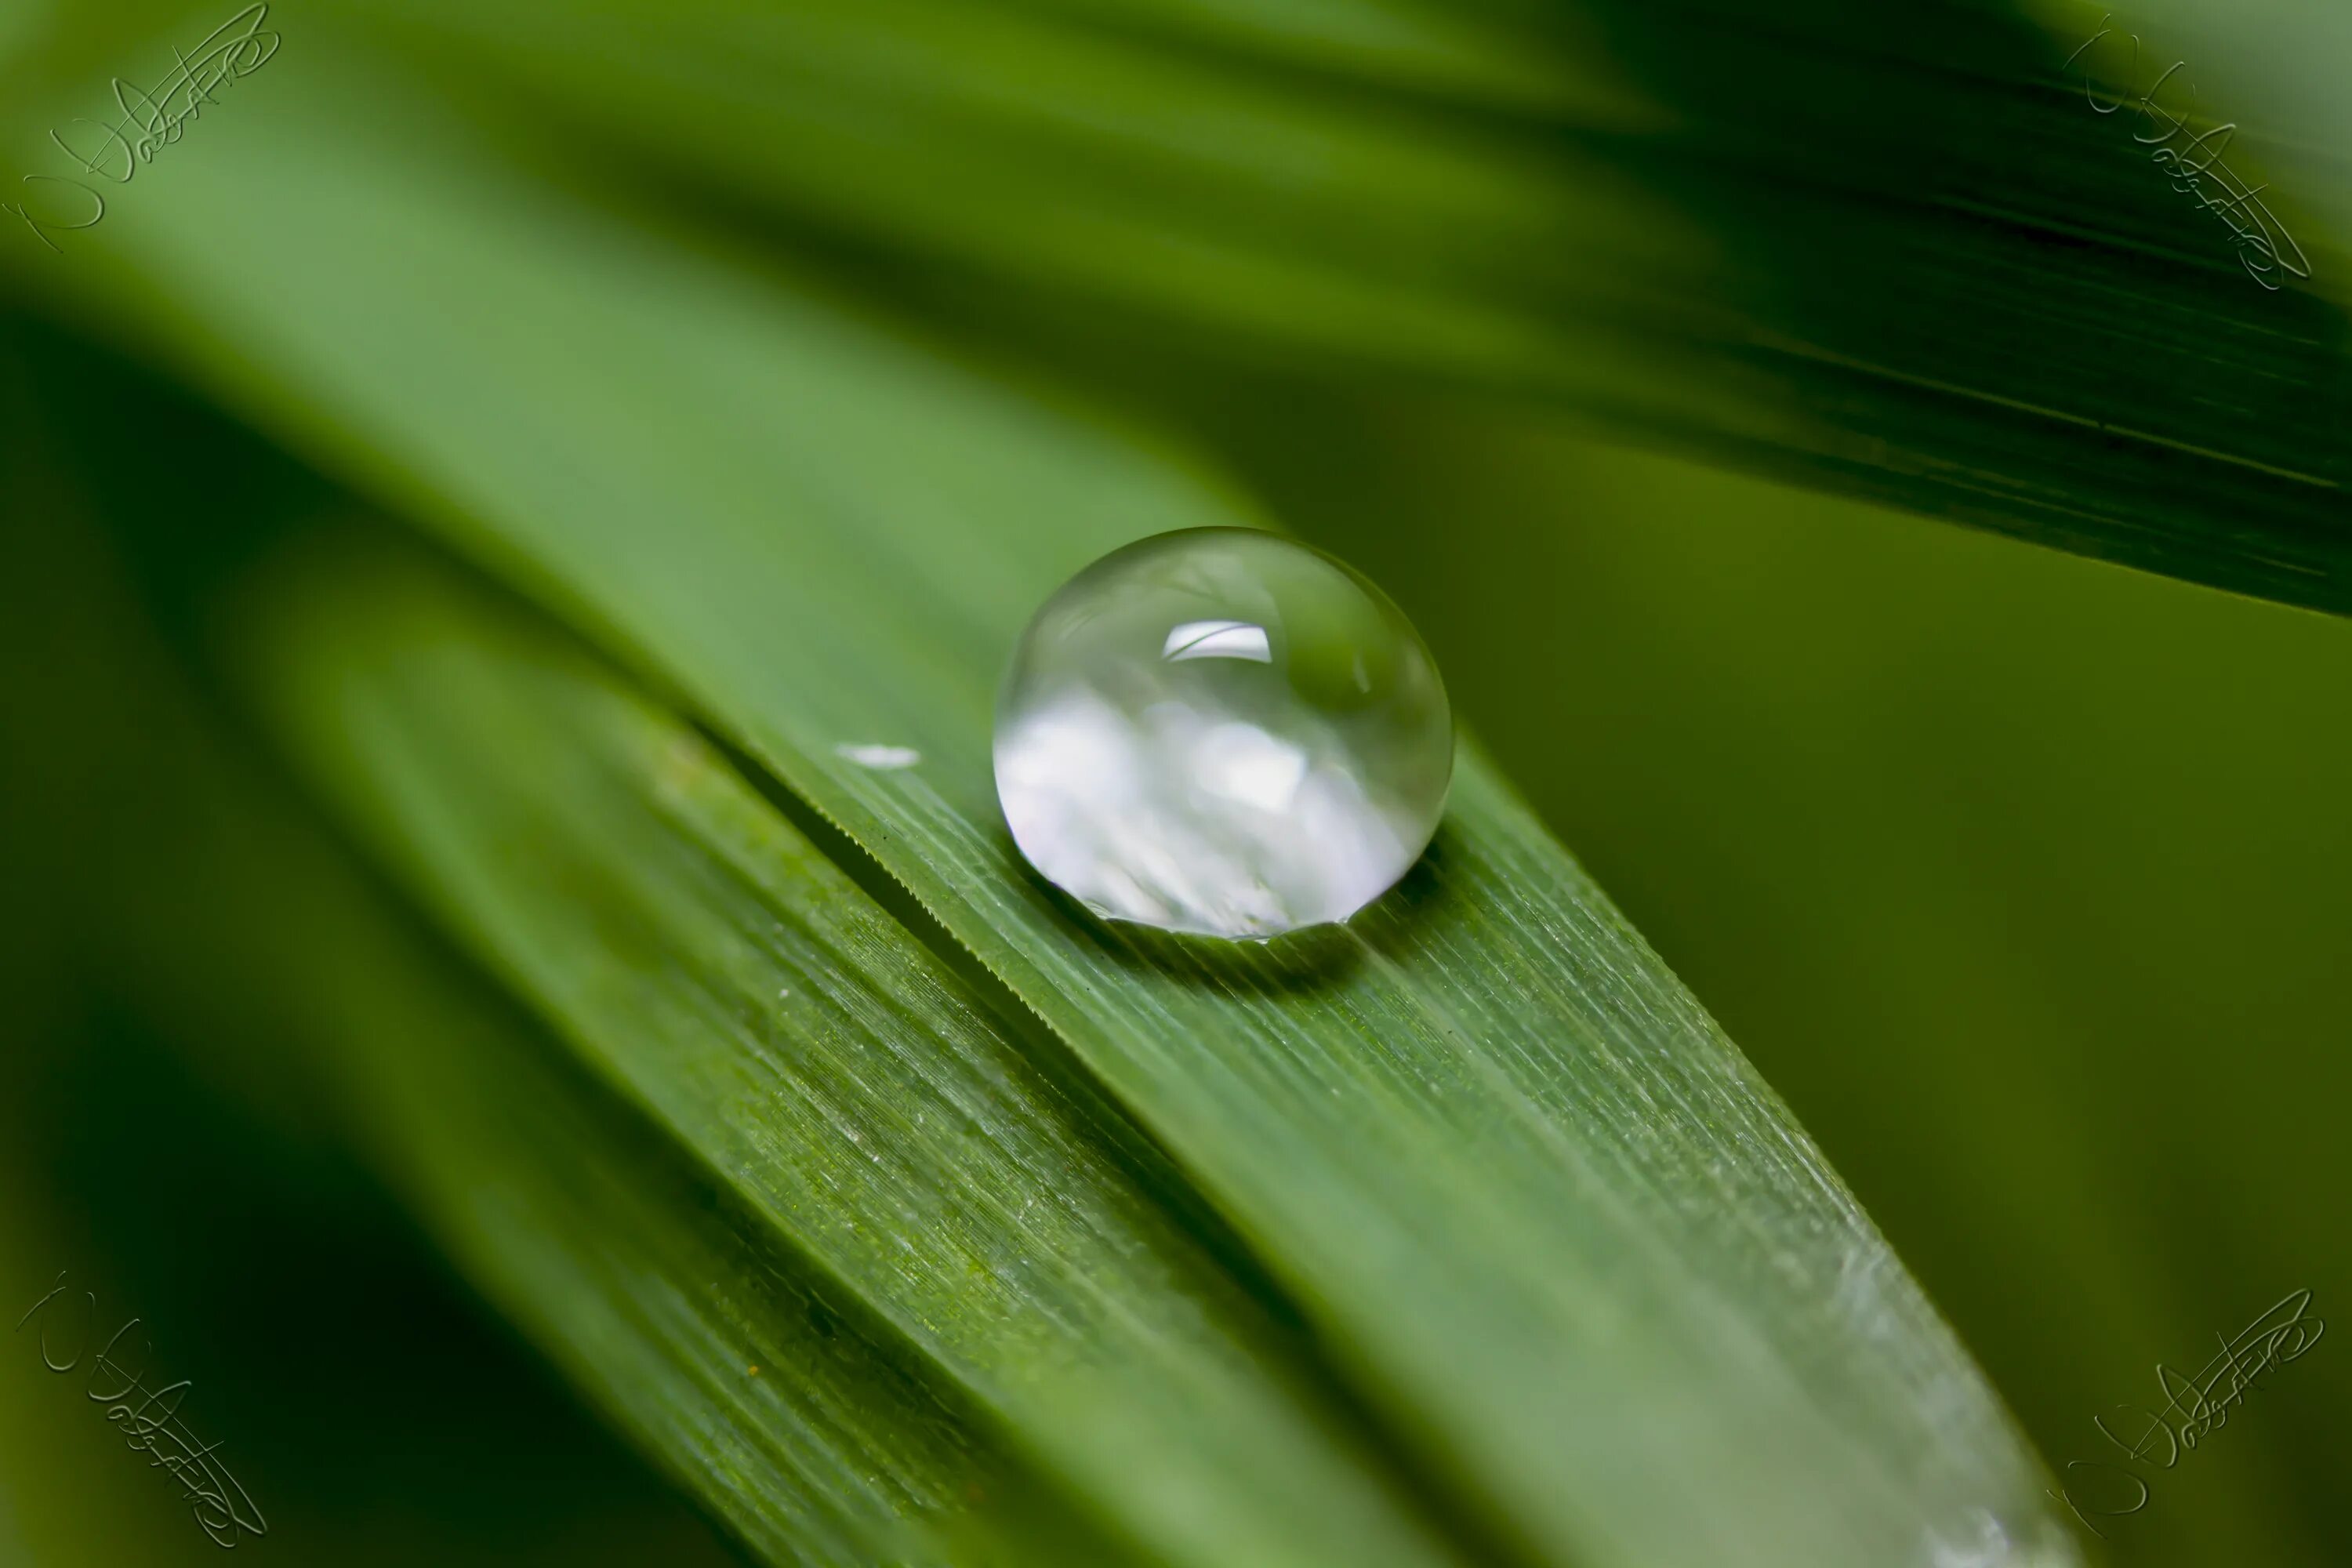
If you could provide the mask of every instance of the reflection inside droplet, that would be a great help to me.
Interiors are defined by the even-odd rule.
[[[1192,749],[1189,759],[1197,785],[1204,792],[1269,812],[1282,812],[1290,807],[1309,763],[1304,750],[1272,737],[1251,723],[1224,723],[1212,726]]]

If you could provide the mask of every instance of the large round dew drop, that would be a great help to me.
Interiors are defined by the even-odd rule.
[[[1001,690],[993,740],[999,798],[1016,845],[1038,872],[1103,916],[1223,939],[1264,937],[1349,917],[1394,885],[1425,848],[1440,820],[1453,766],[1454,733],[1448,700],[1427,647],[1394,604],[1340,563],[1276,534],[1213,528],[1150,537],[1110,553],[1073,578],[1044,605],[1024,634]]]

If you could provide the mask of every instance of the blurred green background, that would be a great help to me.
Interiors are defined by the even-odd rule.
[[[676,113],[657,135],[540,117],[531,80],[617,69],[583,41],[433,5],[305,8],[274,7],[287,48],[141,179],[158,188],[264,138],[345,8],[421,31],[408,78],[530,178],[599,204],[617,226],[705,225],[731,247],[795,266],[935,348],[1180,441],[1389,590],[1433,645],[1465,722],[1797,1111],[1951,1321],[2052,1465],[2114,1456],[2092,1421],[2119,1403],[2157,1404],[2156,1363],[2189,1370],[2292,1290],[2329,1321],[2352,1296],[2346,1018],[2352,1010],[2352,625],[1962,528],[1866,499],[1892,482],[1677,440],[1673,423],[1499,374],[1478,353],[1403,372],[1425,342],[1339,353],[1228,319],[1208,332],[1149,289],[1087,290],[966,242],[775,197],[740,167],[790,150],[691,136],[724,111],[652,68],[610,90]],[[61,258],[10,231],[6,468],[0,476],[0,996],[10,1040],[0,1093],[0,1316],[12,1321],[65,1269],[116,1319],[137,1315],[272,1522],[260,1551],[286,1563],[726,1563],[729,1549],[457,1281],[301,1087],[250,1067],[248,1012],[189,1007],[140,911],[142,878],[172,875],[155,841],[205,831],[203,816],[158,806],[169,750],[137,715],[158,682],[215,703],[197,624],[213,594],[362,474],[314,475],[81,308],[58,304],[140,237],[144,183]],[[2309,1566],[2352,1560],[2341,1495],[2352,1444],[2352,1363],[2336,1342],[2272,1374],[2101,1548],[2123,1563]],[[0,1563],[172,1563],[214,1551],[143,1462],[22,1335],[0,1340]],[[1202,7],[1137,8],[1124,34],[1193,64],[1295,37],[1334,51],[1335,16],[1390,18],[1350,59],[1544,106],[1612,93],[1702,118],[1657,64],[1671,41],[1606,5],[1541,20],[1593,81],[1565,87],[1536,59],[1516,87],[1381,9]],[[2197,35],[2221,79],[2293,122],[2280,166],[2340,172],[2340,142],[2287,37],[2319,14],[2282,8]],[[0,17],[1,61],[43,89],[154,61],[173,7],[126,8],[86,26],[23,5]],[[1829,51],[1858,13],[1800,6],[1780,43],[1821,66],[1807,100],[1832,137],[1871,125],[1877,79]],[[1672,156],[1627,156],[1612,175],[1727,250],[1770,216],[1711,208]],[[1566,354],[1577,365],[1653,364],[1643,406],[1719,391],[1623,347]],[[1777,303],[1728,267],[1726,297],[1801,325],[1839,303],[1818,279]],[[1367,223],[1364,269],[1410,291],[1441,267]],[[1243,73],[1253,89],[1354,101],[1272,47]],[[2289,431],[2315,471],[2347,460],[2341,425]],[[1714,90],[1735,46],[1704,34],[1682,86]],[[11,112],[0,171],[33,161],[44,119]],[[1523,302],[1575,288],[1500,270],[1485,282]],[[2225,258],[2163,299],[2244,289]],[[1994,7],[1952,7],[1976,37],[2024,23]],[[275,942],[270,910],[228,906],[217,913]],[[2334,307],[2318,300],[2311,342],[2337,354]],[[718,48],[723,26],[688,16],[678,33]],[[2310,173],[2312,212],[2344,197]]]

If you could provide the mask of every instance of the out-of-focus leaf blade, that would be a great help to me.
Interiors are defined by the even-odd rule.
[[[513,1021],[434,966],[342,879],[260,880],[269,896],[307,898],[314,944],[303,956],[333,974],[335,986],[296,999],[325,1071],[350,1102],[361,1139],[470,1277],[762,1561],[865,1568],[878,1562],[946,1564],[1034,1561],[989,1542],[984,1511],[1004,1486],[1007,1465],[918,1381],[850,1330],[750,1226],[741,1224],[669,1141],[592,1089]],[[267,969],[253,980],[278,987],[282,1006],[298,983]]]
[[[1319,374],[1387,374],[1549,402],[1708,457],[2194,580],[2336,611],[2352,608],[2352,331],[2344,311],[2352,253],[2330,228],[2352,189],[2341,151],[2298,144],[2284,105],[2196,100],[2197,132],[2231,124],[2203,203],[2149,157],[2157,128],[2115,108],[2150,85],[2121,40],[2068,65],[2102,8],[2048,5],[2046,22],[1985,0],[1945,0],[1893,10],[1852,0],[1798,0],[1761,15],[1746,0],[1334,7],[1319,29],[1237,29],[1213,7],[1086,0],[975,9],[945,0],[800,0],[765,6],[605,0],[568,21],[563,48],[547,48],[538,10],[517,0],[429,0],[399,15],[436,65],[487,64],[486,84],[591,137],[604,158],[635,148],[668,190],[725,190],[782,219],[900,256],[919,297],[992,279],[999,291],[950,307],[971,318],[1060,316],[1076,335],[1148,327]],[[1401,15],[1455,40],[1444,76],[1413,79],[1348,38]],[[2256,282],[2210,205],[2258,186],[2266,245],[2309,266]],[[2210,50],[2160,100],[2180,113]],[[2272,37],[2326,33],[2278,17]]]
[[[346,1135],[405,1200],[470,1280],[761,1560],[830,1568],[992,1568],[1072,1558],[1118,1561],[1026,1476],[986,1426],[846,1321],[840,1292],[814,1290],[803,1260],[742,1219],[688,1152],[592,1080],[372,886],[199,690],[95,538],[88,500],[54,471],[59,460],[21,425],[5,443],[21,490],[8,544],[11,652],[59,668],[10,689],[11,734],[36,754],[11,757],[11,801],[63,837],[30,869],[58,937],[158,1025],[209,1043],[204,1066],[312,1132]],[[75,1561],[73,1542],[140,1551],[104,1561],[172,1561],[213,1550],[148,1475],[110,1463],[78,1484],[125,1518],[79,1537],[45,1518],[40,1561]],[[276,1532],[248,1547],[301,1552],[287,1534],[286,1481],[229,1458]]]

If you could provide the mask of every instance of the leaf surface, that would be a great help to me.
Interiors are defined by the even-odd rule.
[[[1029,610],[1075,569],[1114,545],[1170,527],[1257,521],[1246,505],[1155,445],[984,376],[768,270],[609,219],[499,173],[489,152],[321,39],[263,121],[156,186],[113,268],[92,268],[100,296],[133,308],[258,421],[444,531],[659,680],[861,847],[1026,1007],[1200,1187],[1300,1308],[1327,1353],[1434,1483],[1527,1557],[1582,1564],[1886,1564],[2068,1561],[2028,1455],[1976,1371],[1802,1132],[1698,1005],[1469,746],[1447,826],[1416,875],[1354,925],[1261,948],[1205,946],[1092,923],[1024,871],[995,817],[987,733],[994,678]],[[696,1152],[722,1169],[761,1152],[702,1125]],[[872,744],[917,752],[914,768],[877,772],[851,759]],[[907,1331],[922,1310],[903,1281],[873,1303]]]

